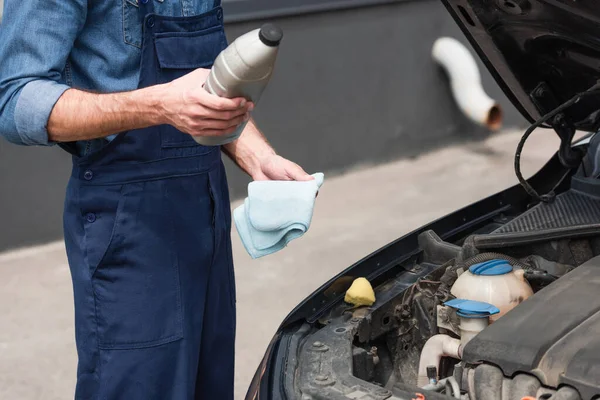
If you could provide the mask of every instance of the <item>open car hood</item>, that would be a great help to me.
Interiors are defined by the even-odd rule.
[[[531,122],[552,110],[575,95],[594,85],[600,77],[600,5],[597,0],[442,0],[504,92],[522,114]],[[594,95],[583,99],[565,112],[566,121],[577,130],[596,131],[600,126],[600,112],[594,112],[600,108],[600,95]]]

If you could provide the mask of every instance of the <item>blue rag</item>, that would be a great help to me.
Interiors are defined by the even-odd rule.
[[[250,256],[254,259],[274,253],[284,248],[291,240],[301,237],[309,228],[312,217],[316,195],[324,180],[324,173],[318,173],[311,175],[316,179],[309,181],[253,181],[248,186],[248,195],[243,204],[236,208],[233,213],[235,223],[242,242]]]

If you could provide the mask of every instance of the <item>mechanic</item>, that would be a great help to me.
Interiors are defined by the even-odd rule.
[[[64,216],[64,234],[74,290],[76,343],[79,358],[75,399],[175,399],[233,400],[235,313],[235,291],[230,234],[230,204],[221,150],[255,180],[313,180],[300,166],[277,155],[251,120],[238,140],[219,148],[198,145],[191,136],[216,136],[231,133],[243,121],[248,120],[254,105],[241,98],[225,99],[208,94],[202,87],[215,58],[226,45],[220,0],[173,0],[63,1],[5,0],[4,18],[0,26],[0,132],[8,141],[22,145],[59,145],[73,155],[73,170],[67,189]]]

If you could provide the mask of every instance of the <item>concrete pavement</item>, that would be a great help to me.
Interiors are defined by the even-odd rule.
[[[236,381],[236,399],[241,399],[270,339],[281,321],[291,309],[325,281],[360,258],[417,227],[470,203],[516,183],[512,167],[514,151],[521,132],[509,132],[490,137],[486,140],[447,148],[417,157],[374,167],[364,167],[340,176],[327,178],[319,196],[311,228],[307,234],[280,253],[253,261],[245,252],[235,232],[233,241],[236,266],[238,318]],[[60,400],[72,398],[76,366],[73,327],[73,314],[71,281],[62,243],[54,243],[45,246],[0,254],[0,399],[31,400]],[[531,136],[522,159],[524,173],[530,174],[537,170],[558,147],[558,141],[552,132],[540,131]]]

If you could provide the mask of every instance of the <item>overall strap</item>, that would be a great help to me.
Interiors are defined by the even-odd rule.
[[[153,4],[155,0],[137,0],[137,4],[138,3],[140,7],[140,11],[144,13],[145,15],[154,13],[154,4]]]

